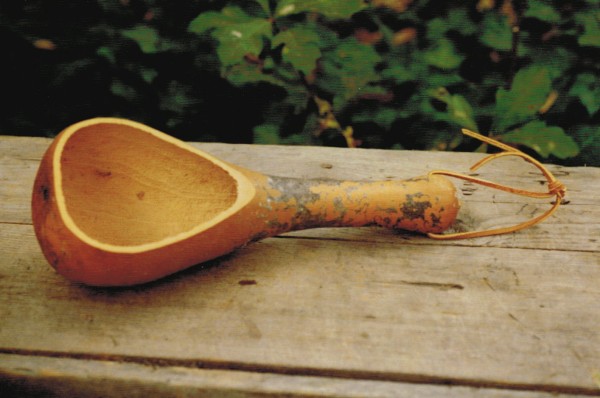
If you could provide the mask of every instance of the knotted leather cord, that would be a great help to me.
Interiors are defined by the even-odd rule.
[[[444,175],[465,180],[474,183],[495,189],[519,195],[536,198],[544,198],[555,197],[555,201],[550,209],[541,215],[516,225],[487,230],[442,234],[428,233],[429,238],[442,240],[463,239],[489,236],[509,233],[518,231],[532,226],[544,220],[553,214],[559,207],[566,193],[566,187],[559,181],[554,176],[544,165],[530,156],[510,146],[490,138],[466,129],[462,129],[463,134],[477,139],[488,144],[501,149],[505,151],[487,156],[471,166],[470,170],[474,171],[491,161],[498,158],[508,156],[517,156],[532,164],[541,171],[548,183],[548,192],[540,192],[525,190],[504,185],[467,175],[455,172],[443,170],[435,170],[430,172],[429,175]]]

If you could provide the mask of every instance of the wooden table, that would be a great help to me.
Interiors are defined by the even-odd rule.
[[[600,168],[549,167],[569,188],[568,202],[547,222],[517,234],[450,242],[433,241],[425,237],[375,228],[310,230],[297,232],[251,244],[225,257],[150,284],[129,288],[92,288],[70,282],[54,272],[41,254],[30,222],[30,192],[39,161],[50,139],[0,136],[0,395],[141,397],[221,396],[359,396],[542,397],[600,395]],[[212,144],[196,144],[201,148],[228,161],[260,171],[283,176],[353,179],[409,178],[437,168],[465,171],[481,154]],[[550,200],[531,200],[456,181],[464,195],[458,228],[468,229],[507,225],[541,213],[550,206]],[[538,172],[519,159],[506,159],[482,169],[482,177],[543,191],[545,187]]]

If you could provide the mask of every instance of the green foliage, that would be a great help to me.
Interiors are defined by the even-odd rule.
[[[560,1],[556,0],[439,1],[375,0],[231,0],[195,1],[175,4],[164,0],[92,0],[54,3],[34,0],[9,4],[0,11],[0,35],[4,40],[3,95],[9,100],[0,123],[2,133],[51,135],[75,120],[98,115],[116,115],[140,120],[185,139],[283,144],[359,145],[366,147],[461,150],[475,150],[479,144],[459,134],[462,126],[519,146],[543,160],[563,163],[600,165],[600,83],[600,13],[597,0]],[[63,15],[79,15],[67,25]]]
[[[507,142],[529,146],[544,158],[553,155],[558,158],[563,159],[577,155],[579,149],[574,139],[564,133],[562,128],[555,126],[548,126],[543,122],[538,120],[534,120],[502,136],[502,138]]]
[[[342,2],[338,0],[279,0],[275,8],[274,16],[278,18],[304,13],[316,13],[329,18],[348,18],[365,7],[365,2],[361,0],[347,0]]]
[[[305,26],[297,26],[281,32],[274,37],[272,44],[274,48],[281,46],[281,54],[283,62],[288,63],[295,69],[306,75],[310,74],[317,67],[317,61],[321,58],[320,39],[317,33],[313,30]]]
[[[525,122],[536,116],[539,110],[545,102],[551,91],[551,80],[547,69],[542,66],[534,66],[520,70],[516,75],[509,90],[499,88],[496,93],[495,126],[495,130],[502,132],[507,130],[512,126]]]

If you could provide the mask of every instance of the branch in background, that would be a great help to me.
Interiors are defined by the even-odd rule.
[[[313,95],[314,100],[318,108],[319,120],[320,127],[316,133],[317,137],[324,131],[330,129],[338,131],[344,138],[348,147],[351,148],[356,148],[359,144],[353,135],[353,128],[350,126],[343,128],[335,117],[331,103],[318,97],[317,95]]]
[[[509,24],[510,24],[512,33],[512,43],[510,55],[510,66],[509,77],[507,81],[507,87],[508,89],[511,85],[517,69],[518,54],[520,38],[520,27],[521,19],[526,7],[526,1],[518,0],[505,0],[500,11],[507,16]]]

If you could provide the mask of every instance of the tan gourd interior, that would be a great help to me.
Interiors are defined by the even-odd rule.
[[[91,238],[103,243],[120,246],[131,246],[156,242],[191,230],[198,225],[209,221],[235,204],[237,193],[237,181],[224,169],[198,154],[128,125],[110,124],[95,124],[77,130],[64,145],[60,160],[62,188],[66,209],[76,226]]]

